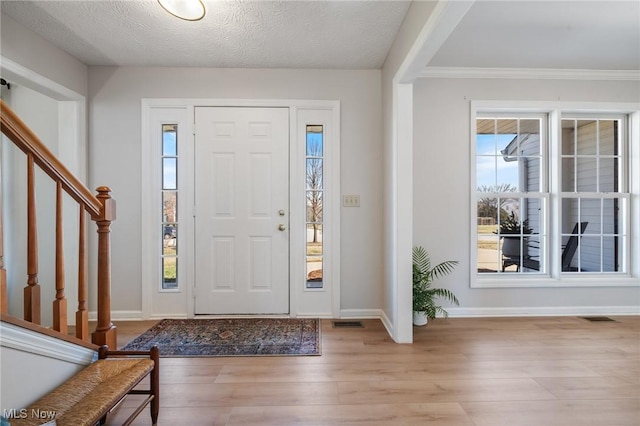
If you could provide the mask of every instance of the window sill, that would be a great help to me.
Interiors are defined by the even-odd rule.
[[[559,278],[554,278],[548,275],[542,274],[536,274],[535,276],[519,277],[494,277],[480,276],[473,274],[471,278],[471,288],[579,288],[598,287],[602,288],[623,287],[640,287],[640,279],[627,274],[608,274],[604,273],[595,275],[593,274],[565,273]]]

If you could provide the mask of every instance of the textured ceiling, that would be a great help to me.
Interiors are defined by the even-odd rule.
[[[203,20],[196,22],[183,21],[166,13],[155,0],[101,1],[3,1],[0,5],[2,12],[42,36],[88,65],[234,67],[263,68],[317,68],[376,69],[381,67],[401,25],[410,3],[405,1],[216,1],[206,0],[207,14]]]
[[[302,68],[377,69],[381,67],[407,12],[410,1],[306,1],[238,0],[220,1],[206,0],[207,14],[201,22],[182,21],[166,13],[155,0],[15,1],[0,0],[1,11],[89,65],[237,67],[254,68]],[[630,70],[640,70],[640,0],[476,0],[463,18],[429,63],[428,67],[441,67]]]

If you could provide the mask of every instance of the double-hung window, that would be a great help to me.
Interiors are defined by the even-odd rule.
[[[520,108],[512,113],[501,109],[497,112],[477,110],[475,114],[475,128],[472,151],[475,157],[473,213],[476,243],[474,249],[477,268],[477,282],[495,279],[510,281],[525,278],[535,279],[598,276],[605,274],[624,275],[630,272],[629,222],[632,215],[629,170],[629,121],[626,115],[612,115],[605,112],[586,115],[558,110],[527,112]]]
[[[560,199],[560,218],[563,246],[571,248],[568,241],[573,238],[575,250],[571,259],[565,256],[560,267],[563,272],[624,272],[628,270],[626,263],[627,237],[626,224],[628,220],[627,207],[629,200],[627,173],[626,136],[626,117],[580,116],[562,115],[561,126]]]
[[[516,273],[521,274],[542,273],[546,272],[548,191],[547,168],[547,136],[546,115],[521,114],[517,115],[501,115],[480,115],[476,122],[476,175],[477,261],[479,273]]]

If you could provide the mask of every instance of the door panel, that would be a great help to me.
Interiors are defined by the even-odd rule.
[[[289,113],[287,108],[249,108],[197,107],[195,112],[196,130],[195,142],[196,254],[195,276],[196,280],[195,314],[285,314],[289,312],[289,232],[288,228],[289,196]]]

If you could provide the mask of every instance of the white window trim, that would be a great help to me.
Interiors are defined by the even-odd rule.
[[[141,270],[142,319],[173,317],[188,317],[186,310],[178,308],[177,312],[170,307],[186,306],[188,288],[187,283],[190,277],[190,271],[186,263],[179,260],[177,273],[179,286],[175,289],[162,289],[161,228],[161,207],[162,203],[161,142],[160,130],[162,124],[177,124],[178,128],[178,184],[188,179],[187,156],[192,156],[191,143],[193,139],[189,107],[176,103],[169,103],[158,105],[148,105],[143,101],[142,105],[141,178],[142,183],[141,190],[141,255],[142,259]],[[191,236],[180,230],[177,236],[180,258],[189,258],[193,253],[188,243]],[[179,196],[178,201],[178,220],[182,221],[189,217],[190,210],[184,196]]]
[[[479,100],[470,102],[470,133],[469,137],[470,159],[470,288],[477,288],[598,287],[636,287],[640,286],[640,221],[640,212],[640,103],[577,102],[517,101],[485,101]],[[557,256],[556,250],[560,245],[560,221],[550,221],[551,215],[557,215],[560,207],[558,174],[560,158],[558,150],[561,134],[560,119],[576,114],[595,114],[601,117],[608,114],[627,115],[629,122],[628,143],[624,148],[628,157],[627,165],[629,202],[625,214],[629,223],[628,254],[628,274],[592,273],[584,274],[560,273],[558,263],[551,264],[547,269],[556,268],[548,274],[534,274],[530,277],[520,275],[516,277],[505,274],[489,274],[482,276],[476,272],[477,254],[476,186],[476,162],[475,139],[476,119],[479,115],[492,114],[516,114],[519,113],[537,113],[548,114],[549,118],[548,162],[551,173],[549,187],[551,201],[549,214],[546,216],[549,241],[548,257]]]
[[[195,258],[192,246],[188,246],[189,241],[194,242],[193,221],[188,219],[194,216],[194,176],[187,170],[192,170],[194,142],[194,112],[196,106],[231,107],[289,107],[291,140],[290,151],[290,274],[291,280],[289,300],[291,317],[306,316],[336,318],[340,317],[340,220],[341,208],[340,177],[340,101],[304,100],[247,100],[225,99],[152,99],[146,98],[141,100],[142,118],[141,168],[142,198],[141,244],[143,265],[141,269],[142,297],[142,319],[167,316],[152,305],[154,289],[158,288],[159,272],[159,258],[154,235],[160,228],[143,218],[153,217],[155,204],[149,195],[158,191],[159,183],[154,177],[153,162],[158,156],[152,157],[150,126],[151,109],[166,108],[183,109],[186,113],[186,123],[178,122],[187,132],[179,159],[179,170],[186,173],[178,178],[183,182],[179,204],[181,229],[178,236],[180,250],[179,291],[164,291],[167,297],[179,296],[187,309],[175,316],[194,317],[195,307],[194,296]],[[322,292],[305,291],[306,274],[304,270],[306,238],[304,238],[305,200],[304,184],[305,180],[304,153],[303,148],[306,137],[301,140],[297,116],[314,112],[329,114],[330,119],[325,119],[327,136],[332,142],[326,146],[325,159],[325,222],[323,231],[325,240],[325,264],[330,273],[323,277],[325,286]],[[322,298],[321,303],[315,303],[317,311],[309,311],[309,307],[314,305],[313,297]]]

